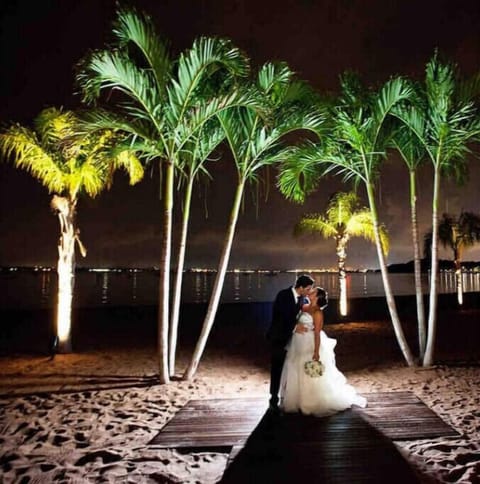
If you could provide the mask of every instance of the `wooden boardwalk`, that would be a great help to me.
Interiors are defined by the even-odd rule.
[[[369,405],[367,409],[349,410],[324,419],[293,414],[276,416],[266,412],[268,402],[262,398],[199,400],[189,401],[149,444],[159,447],[182,448],[193,450],[212,450],[230,452],[229,463],[221,483],[291,483],[298,479],[307,479],[311,482],[346,483],[414,483],[419,481],[412,470],[393,444],[392,439],[415,439],[458,434],[410,392],[367,394]]]

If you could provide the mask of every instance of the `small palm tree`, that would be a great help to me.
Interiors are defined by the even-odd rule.
[[[455,269],[458,305],[463,305],[463,283],[461,263],[464,251],[469,248],[480,242],[480,216],[470,212],[461,212],[457,219],[451,214],[444,213],[439,223],[438,232],[440,241],[444,248],[448,248],[452,250],[453,254],[453,260]],[[431,231],[425,235],[425,248],[427,253],[430,252],[432,241],[432,233]]]
[[[137,183],[143,176],[143,168],[131,149],[130,145],[121,144],[119,138],[109,131],[98,133],[94,136],[76,137],[76,130],[79,121],[73,112],[50,108],[41,112],[35,121],[35,130],[17,124],[13,125],[0,135],[0,152],[7,156],[11,156],[16,166],[29,172],[44,185],[52,195],[51,207],[58,215],[60,226],[59,254],[57,267],[58,281],[58,292],[56,322],[56,330],[59,353],[71,352],[71,314],[75,275],[75,243],[79,247],[81,255],[86,256],[86,251],[79,237],[80,232],[76,224],[76,212],[79,196],[84,194],[94,197],[111,184],[113,172],[120,167],[128,172],[131,184]]]
[[[417,137],[425,149],[427,157],[432,163],[434,172],[433,185],[432,210],[431,276],[430,281],[429,310],[427,329],[427,342],[422,365],[429,366],[433,365],[437,322],[438,282],[438,254],[439,226],[438,207],[440,196],[440,183],[442,176],[448,173],[462,173],[471,144],[480,138],[480,118],[474,101],[480,86],[479,82],[465,82],[458,78],[458,74],[453,64],[441,62],[437,52],[427,64],[424,85],[419,88],[414,99],[415,103],[406,108],[399,106],[393,112]]]
[[[334,238],[336,242],[336,249],[339,280],[339,309],[342,316],[347,315],[347,295],[345,266],[347,255],[347,245],[351,237],[362,237],[375,243],[375,235],[372,215],[368,208],[359,208],[359,197],[353,192],[338,192],[331,197],[327,206],[326,215],[316,214],[305,215],[295,227],[295,234],[319,234],[326,238]],[[384,252],[388,252],[389,239],[385,227],[380,225],[380,236]]]

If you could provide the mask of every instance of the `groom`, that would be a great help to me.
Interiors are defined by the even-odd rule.
[[[277,295],[273,305],[272,318],[271,324],[267,334],[267,338],[271,345],[271,364],[270,395],[269,408],[273,411],[278,410],[279,392],[281,375],[284,362],[286,355],[286,346],[294,330],[300,332],[304,331],[304,327],[300,324],[296,329],[296,322],[297,316],[302,306],[306,302],[306,296],[312,289],[314,281],[310,276],[304,275],[300,275],[296,281],[295,286],[281,290]]]

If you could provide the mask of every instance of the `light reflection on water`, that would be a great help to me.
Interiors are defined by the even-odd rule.
[[[110,305],[156,305],[158,298],[158,274],[147,271],[137,272],[104,272],[100,273],[80,272],[76,274],[74,302],[75,307]],[[53,306],[56,294],[56,274],[52,272],[20,272],[13,274],[0,274],[0,308],[28,307],[32,308]],[[256,273],[236,273],[227,273],[220,302],[272,301],[279,290],[293,284],[299,273],[276,273],[272,274]],[[215,273],[185,273],[182,291],[182,302],[191,303],[204,303],[208,301],[215,279]],[[363,297],[384,296],[384,291],[380,273],[352,273],[347,275],[347,287],[349,297]],[[413,274],[389,274],[394,295],[407,295],[414,294],[414,281]],[[336,273],[312,273],[317,285],[324,287],[332,297],[336,297],[338,290],[338,278]],[[455,274],[451,272],[441,272],[439,276],[439,293],[452,293],[456,291]],[[463,273],[464,288],[466,292],[480,292],[480,273]],[[422,281],[424,293],[428,292],[429,276],[424,274]]]
[[[102,273],[101,288],[101,303],[105,305],[108,301],[109,280],[109,275],[106,271],[105,273]]]
[[[132,301],[136,301],[137,299],[137,272],[133,272],[132,277]]]
[[[51,273],[49,272],[42,272],[41,275],[41,297],[40,302],[41,306],[49,305],[48,304],[50,300],[51,286],[50,277],[51,279]]]

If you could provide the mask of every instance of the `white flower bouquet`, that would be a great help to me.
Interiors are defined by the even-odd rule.
[[[306,361],[304,365],[304,372],[309,376],[313,378],[314,378],[322,376],[324,369],[324,367],[321,361],[313,360],[309,360],[311,361]]]

